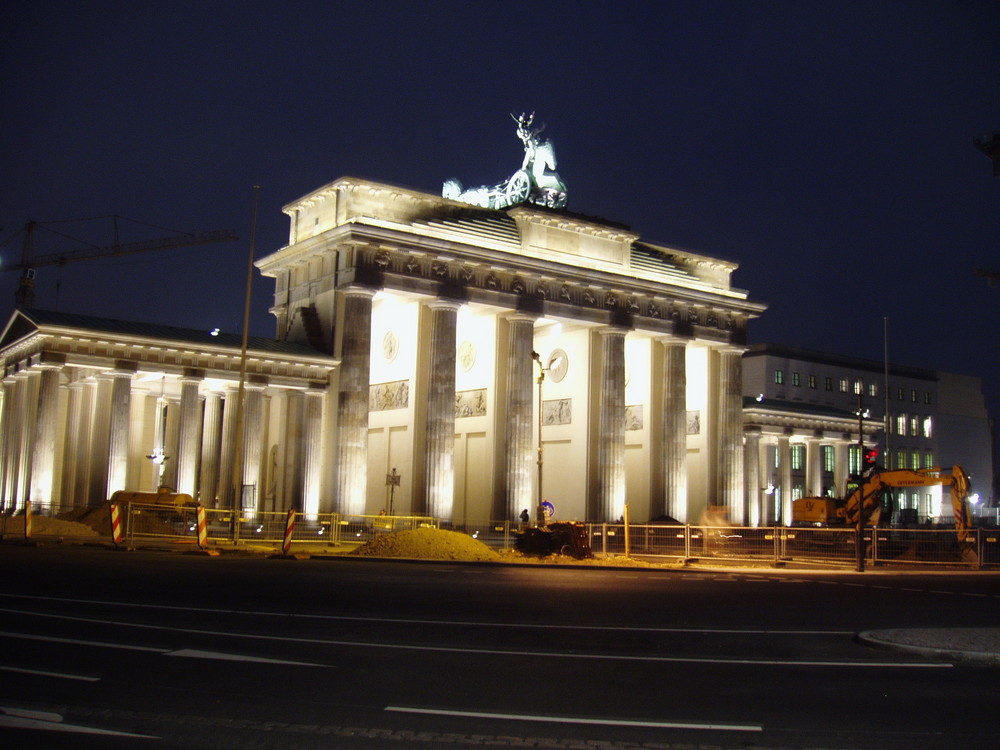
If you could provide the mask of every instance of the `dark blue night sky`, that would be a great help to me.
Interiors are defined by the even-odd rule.
[[[36,306],[235,332],[241,327],[253,184],[261,185],[256,254],[265,256],[288,239],[283,205],[340,176],[352,175],[437,193],[450,176],[468,185],[495,183],[519,167],[522,153],[509,113],[535,110],[554,144],[572,211],[626,223],[647,239],[737,261],[735,284],[771,307],[751,328],[751,341],[771,341],[881,360],[886,317],[890,360],[982,376],[995,414],[1000,413],[1000,286],[991,289],[975,268],[1000,269],[1000,182],[972,140],[1000,128],[1000,3],[994,2],[578,2],[304,2],[294,3],[226,2],[16,2],[1,14],[0,223],[3,262],[20,260],[19,230],[27,220],[49,221],[117,214],[164,228],[123,227],[122,241],[219,228],[237,230],[244,241],[39,268]],[[254,278],[253,333],[271,336],[270,279]],[[58,231],[104,246],[114,241],[110,221],[56,225]],[[42,231],[36,253],[77,248],[69,238]],[[18,273],[0,273],[0,303],[12,310]]]

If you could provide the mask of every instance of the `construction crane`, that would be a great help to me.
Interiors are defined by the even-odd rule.
[[[22,271],[21,279],[15,294],[15,304],[23,309],[34,305],[34,281],[36,268],[48,265],[63,265],[67,263],[196,245],[239,240],[238,234],[230,230],[215,230],[197,233],[178,233],[172,236],[122,243],[119,236],[119,220],[126,217],[112,216],[96,217],[96,219],[112,219],[114,226],[114,241],[112,245],[100,246],[53,229],[51,225],[75,222],[91,221],[95,219],[82,219],[43,223],[32,221],[27,222],[24,228],[3,244],[8,244],[23,232],[21,263],[0,265],[0,271]],[[41,227],[86,246],[73,249],[39,255],[35,255],[35,235]],[[125,219],[137,224],[145,224],[134,220]]]

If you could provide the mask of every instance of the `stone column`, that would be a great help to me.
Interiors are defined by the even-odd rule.
[[[303,511],[303,483],[302,478],[303,468],[304,432],[304,394],[297,390],[288,390],[283,393],[284,403],[283,447],[282,488],[280,503],[284,509],[293,508],[298,511]]]
[[[18,481],[21,464],[20,460],[24,412],[23,407],[25,384],[23,374],[12,374],[4,379],[5,396],[3,422],[4,446],[3,507],[6,512],[19,509],[19,499],[17,495]]]
[[[448,520],[452,517],[454,493],[455,387],[457,302],[444,300],[436,300],[427,304],[431,315],[431,329],[429,349],[429,367],[426,433],[425,471],[427,512],[433,517]]]
[[[790,436],[782,435],[778,440],[779,462],[779,483],[781,506],[781,517],[776,522],[786,526],[791,523],[792,495],[793,491],[792,482],[792,466]]]
[[[664,513],[683,523],[688,521],[687,496],[687,416],[686,345],[675,340],[664,340],[665,359],[663,373],[663,430],[662,453],[665,499]]]
[[[761,432],[758,428],[744,432],[746,442],[744,451],[745,469],[745,490],[748,503],[748,514],[745,521],[748,525],[756,527],[766,523],[766,515],[763,501],[764,495],[760,468],[761,462]]]
[[[196,496],[197,489],[199,449],[202,416],[200,407],[199,388],[203,377],[198,373],[187,373],[181,380],[181,390],[178,432],[177,471],[177,492]]]
[[[220,436],[220,421],[222,405],[221,394],[214,392],[206,392],[204,399],[201,442],[201,455],[200,478],[198,496],[199,502],[207,507],[216,507],[216,501],[219,484]]]
[[[79,469],[81,447],[80,442],[81,432],[81,421],[83,394],[83,386],[81,382],[75,380],[67,385],[68,392],[62,466],[62,486],[60,504],[61,510],[67,510],[73,507],[77,502],[76,493],[76,475]]]
[[[18,471],[15,494],[19,508],[23,508],[25,502],[29,497],[34,440],[37,412],[37,404],[41,375],[37,370],[26,370],[19,386],[18,407],[21,412],[20,442],[18,456]]]
[[[313,519],[318,512],[327,512],[328,508],[320,509],[320,491],[322,476],[322,423],[325,386],[313,386],[306,391],[303,412],[303,448],[302,471],[302,510]]]
[[[237,496],[235,485],[235,454],[237,443],[237,420],[238,402],[240,395],[238,387],[230,384],[226,389],[223,411],[222,432],[217,493],[218,507],[228,510],[238,507],[234,504]]]
[[[13,401],[13,378],[5,378],[0,385],[0,392],[3,396],[0,400],[0,512],[6,509],[6,486],[8,461],[6,451],[9,443],[8,432],[10,425],[10,418]],[[10,379],[10,385],[7,384]]]
[[[744,493],[743,468],[742,381],[742,352],[738,350],[725,350],[720,352],[719,435],[719,476],[718,503],[728,508],[730,520],[737,525],[743,524],[746,516],[746,501]]]
[[[622,517],[626,500],[625,469],[625,368],[624,345],[626,330],[619,328],[601,328],[599,332],[601,344],[601,361],[597,458],[598,492],[598,520],[615,521]]]
[[[370,378],[371,323],[373,290],[354,286],[344,291],[344,314],[342,326],[341,361],[339,372],[337,484],[337,510],[345,516],[364,515],[366,508]]]
[[[243,490],[243,509],[254,513],[263,509],[263,488],[261,480],[262,450],[264,443],[264,418],[263,407],[265,383],[259,382],[249,382],[245,384],[243,432],[242,442],[243,450]]]
[[[533,362],[532,357],[534,316],[518,314],[508,318],[508,343],[505,444],[506,458],[506,497],[505,518],[509,520],[517,518],[522,509],[529,509],[529,513],[534,517],[533,509],[538,503],[532,500],[534,494],[532,437],[534,428],[533,409]]]
[[[844,440],[835,443],[835,465],[834,470],[835,492],[836,497],[843,497],[846,491],[847,479],[849,472],[849,449],[850,447],[849,436],[845,436]]]
[[[88,481],[87,497],[89,505],[96,506],[108,499],[106,494],[108,483],[109,453],[112,383],[114,377],[111,373],[101,372],[95,376],[92,411]]]
[[[50,512],[52,508],[55,486],[55,469],[59,380],[62,364],[44,363],[40,365],[41,379],[36,409],[36,421],[33,452],[31,463],[31,481],[30,498],[35,512]]]
[[[79,439],[78,443],[80,448],[77,458],[77,464],[74,487],[75,504],[87,506],[94,503],[90,493],[91,475],[95,470],[93,466],[95,418],[99,389],[97,378],[89,377],[83,384],[81,395],[81,409]]]
[[[128,363],[120,363],[112,373],[112,381],[110,397],[107,477],[104,500],[109,498],[113,492],[125,489],[128,461],[129,432],[131,409],[130,401],[131,381],[136,370],[135,366]]]
[[[813,437],[806,440],[806,477],[805,494],[810,497],[822,497],[822,451],[819,437]]]

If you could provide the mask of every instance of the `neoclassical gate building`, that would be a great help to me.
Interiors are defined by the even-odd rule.
[[[562,519],[620,519],[627,501],[634,519],[668,515],[683,521],[697,516],[708,504],[726,505],[734,521],[745,518],[740,363],[749,320],[764,309],[730,284],[734,263],[647,243],[627,227],[529,203],[497,210],[347,177],[323,187],[284,207],[291,223],[289,245],[257,263],[263,275],[275,278],[275,312],[280,339],[304,342],[335,354],[336,434],[331,436],[331,493],[343,513],[378,512],[386,503],[386,475],[394,469],[404,478],[395,494],[396,507],[449,519],[511,518],[538,502],[538,470],[542,469],[541,495]]]
[[[242,377],[239,337],[29,310],[15,312],[0,340],[4,371],[0,457],[4,508],[20,508],[28,497],[41,509],[103,502],[116,489],[151,490],[163,483],[213,506],[231,507],[240,491],[246,508],[375,514],[388,507],[387,474],[401,478],[392,490],[393,512],[433,515],[455,523],[515,517],[544,498],[562,519],[616,520],[627,505],[635,521],[663,515],[694,522],[708,505],[724,505],[736,524],[754,519],[745,485],[741,356],[746,347],[748,322],[765,308],[729,283],[736,264],[645,241],[628,227],[529,202],[493,208],[358,179],[342,178],[287,205],[289,243],[255,264],[274,284],[275,340],[251,340]],[[238,480],[228,481],[238,457]]]

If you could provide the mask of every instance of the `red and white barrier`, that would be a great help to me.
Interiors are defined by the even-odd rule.
[[[288,512],[282,548],[283,555],[288,555],[290,551],[293,532],[295,524],[295,510],[291,508]]]
[[[197,539],[197,544],[200,549],[204,549],[207,545],[207,520],[204,506],[199,504],[196,509]]]
[[[111,531],[113,544],[116,548],[121,544],[123,533],[123,525],[121,521],[119,505],[116,503],[110,503]]]

